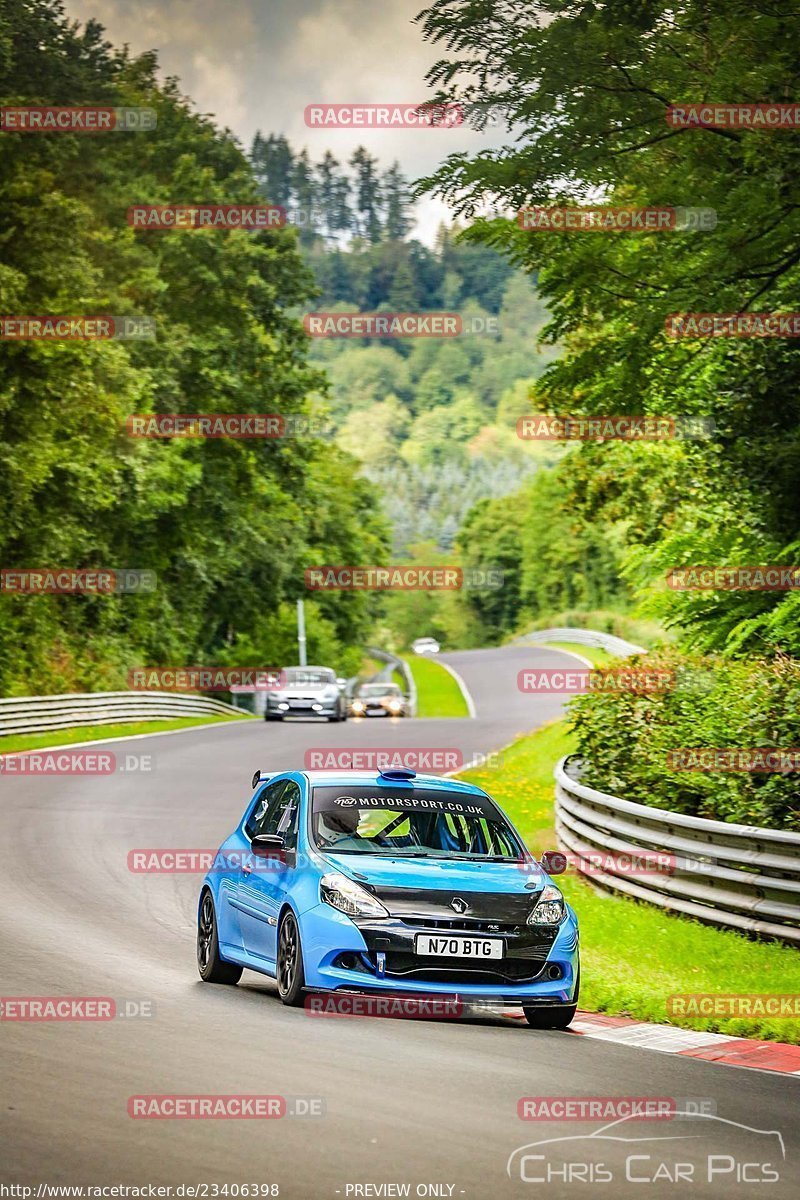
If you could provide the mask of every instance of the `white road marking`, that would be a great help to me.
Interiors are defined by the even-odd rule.
[[[540,645],[536,643],[536,648],[548,650],[552,652],[570,656],[576,659],[589,668],[594,668],[595,664],[591,662],[588,658],[574,651],[565,650],[560,647],[552,646],[544,643]]]
[[[609,1027],[595,1024],[590,1021],[577,1020],[573,1022],[570,1028],[584,1035],[601,1040],[675,1053],[721,1043],[728,1043],[745,1040],[722,1034],[680,1029],[669,1026],[653,1025],[643,1023],[620,1027]]]
[[[475,719],[477,715],[475,705],[469,690],[463,678],[451,667],[441,660],[440,664],[456,681],[461,691],[468,709],[469,717]]]

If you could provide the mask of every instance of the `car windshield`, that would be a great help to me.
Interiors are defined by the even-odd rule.
[[[400,696],[401,692],[399,686],[392,684],[385,684],[370,684],[362,686],[359,690],[358,695],[362,697],[391,696]]]
[[[525,858],[525,851],[503,816],[487,796],[406,785],[393,787],[340,785],[314,787],[312,802],[312,832],[317,848],[338,853],[359,853],[396,857],[499,861],[518,861]]]
[[[335,682],[336,677],[333,671],[325,669],[301,668],[286,668],[283,672],[285,687],[318,687],[328,685]]]

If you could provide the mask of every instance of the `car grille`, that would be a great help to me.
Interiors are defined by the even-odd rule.
[[[481,960],[444,958],[426,956],[422,957],[409,952],[391,951],[386,955],[386,976],[396,976],[423,982],[471,983],[526,982],[535,979],[540,973],[546,962],[546,957],[508,958],[498,961],[490,967]]]
[[[404,917],[401,924],[411,927],[429,929],[433,928],[468,933],[477,933],[475,932],[518,934],[526,930],[526,926],[513,922],[492,922],[484,920],[470,920],[463,918],[456,918],[452,919],[440,918],[429,919]]]
[[[482,923],[519,926],[525,923],[538,898],[538,891],[527,888],[520,891],[490,892],[454,891],[430,888],[416,889],[383,883],[370,889],[384,905],[393,917],[405,923],[429,925],[441,922],[440,928],[464,928],[470,932],[480,928]],[[458,923],[449,925],[454,919]]]

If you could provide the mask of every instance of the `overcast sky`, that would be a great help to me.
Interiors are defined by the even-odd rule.
[[[307,147],[316,162],[329,147],[338,159],[346,159],[358,143],[364,144],[386,167],[396,158],[411,179],[428,172],[449,153],[461,149],[479,150],[497,139],[465,128],[411,130],[314,130],[304,124],[304,108],[310,103],[420,102],[430,95],[423,83],[427,69],[439,56],[439,48],[423,41],[413,18],[425,3],[420,0],[269,0],[65,0],[68,14],[83,22],[92,17],[103,23],[113,44],[128,43],[133,53],[156,49],[163,75],[176,75],[200,111],[212,114],[220,125],[227,125],[247,148],[256,130],[285,134],[295,148]],[[447,209],[432,198],[417,205],[417,235],[429,243]]]

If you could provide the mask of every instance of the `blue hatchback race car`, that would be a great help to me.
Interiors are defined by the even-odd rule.
[[[239,825],[221,847],[203,883],[198,906],[197,956],[201,979],[211,983],[237,984],[244,967],[276,978],[281,1001],[296,1006],[310,992],[430,997],[457,995],[462,1002],[522,1007],[530,1026],[565,1029],[575,1015],[580,979],[577,918],[545,870],[528,852],[518,833],[488,794],[468,783],[397,769],[380,772],[283,772],[253,777],[254,793]]]

